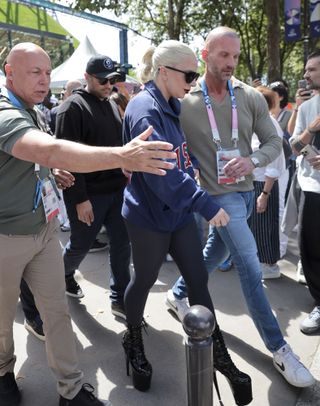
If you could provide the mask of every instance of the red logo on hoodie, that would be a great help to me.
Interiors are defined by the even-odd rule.
[[[181,163],[183,159],[184,165],[183,163],[184,169],[186,169],[192,166],[192,163],[190,159],[189,155],[187,151],[187,144],[188,143],[184,142],[180,146],[175,149],[176,157],[177,161],[177,165],[180,170],[182,167]]]

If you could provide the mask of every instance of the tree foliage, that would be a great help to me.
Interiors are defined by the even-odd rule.
[[[237,71],[237,76],[247,82],[258,75],[266,81],[272,81],[281,77],[285,79],[295,88],[296,81],[301,77],[303,70],[303,46],[302,42],[288,44],[284,43],[284,0],[231,0],[224,2],[217,0],[81,0],[70,0],[70,6],[79,10],[100,12],[105,9],[112,11],[133,29],[150,38],[155,45],[165,39],[176,39],[189,43],[196,37],[205,38],[206,34],[213,28],[220,25],[226,25],[237,30],[241,39],[241,54],[240,61]]]

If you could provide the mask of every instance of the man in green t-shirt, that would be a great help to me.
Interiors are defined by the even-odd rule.
[[[24,278],[30,287],[43,320],[44,331],[46,335],[46,348],[49,365],[57,380],[60,397],[59,406],[93,406],[110,405],[99,400],[93,395],[91,386],[81,384],[83,374],[78,368],[76,349],[65,293],[64,269],[59,241],[57,237],[57,192],[54,180],[48,168],[58,168],[78,172],[87,172],[122,167],[129,171],[145,171],[163,176],[166,169],[172,168],[173,164],[165,161],[175,159],[171,144],[145,141],[151,133],[152,128],[124,147],[91,147],[63,140],[56,140],[41,130],[41,121],[34,106],[43,100],[49,89],[51,69],[50,58],[43,49],[33,43],[22,43],[17,45],[10,51],[5,65],[6,83],[0,98],[0,196],[0,360],[0,405],[5,406],[17,406],[20,402],[20,395],[13,372],[15,361],[12,330],[20,288],[21,279]]]

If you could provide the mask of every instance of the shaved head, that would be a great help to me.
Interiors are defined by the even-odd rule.
[[[237,66],[240,54],[240,39],[237,33],[231,28],[222,26],[214,29],[207,36],[204,47],[202,51],[202,58],[205,63],[205,77],[206,83],[215,83],[216,87],[219,83],[220,89],[226,89],[226,82],[232,77],[234,70]]]
[[[6,60],[8,64],[13,65],[17,63],[24,57],[29,54],[36,55],[42,54],[45,55],[50,61],[50,59],[47,53],[39,46],[33,43],[25,42],[27,43],[20,43],[14,46],[9,53]]]
[[[210,32],[206,38],[204,48],[207,49],[214,45],[215,41],[221,38],[226,37],[235,38],[240,40],[238,35],[235,30],[232,29],[228,27],[223,26],[215,28],[211,31]]]
[[[51,65],[50,59],[47,53],[38,45],[31,43],[19,43],[13,47],[7,57],[5,66],[4,67],[6,75],[6,87],[11,91],[22,99],[27,105],[31,107],[35,104],[42,102],[48,92],[50,83]]]
[[[65,88],[64,98],[65,98],[69,97],[72,93],[72,91],[76,89],[81,88],[83,87],[82,82],[79,80],[70,80],[66,83]]]

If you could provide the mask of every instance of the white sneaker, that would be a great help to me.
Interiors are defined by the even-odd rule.
[[[262,279],[271,279],[280,278],[281,274],[280,269],[278,264],[269,265],[269,264],[264,263],[260,263],[262,272]]]
[[[165,302],[168,308],[173,311],[180,321],[181,323],[186,313],[189,309],[189,303],[188,298],[178,299],[175,297],[173,292],[170,288],[167,293],[166,302]]]
[[[320,306],[316,306],[308,316],[307,318],[302,321],[300,325],[300,329],[303,333],[308,334],[314,333],[320,329]]]
[[[273,363],[275,367],[291,385],[298,387],[307,387],[312,385],[315,383],[315,379],[307,368],[299,361],[299,357],[295,354],[293,352],[290,345],[286,344],[273,354]]]
[[[298,283],[305,284],[305,285],[307,284],[306,281],[304,274],[302,264],[300,259],[297,265],[297,268],[296,279]]]

